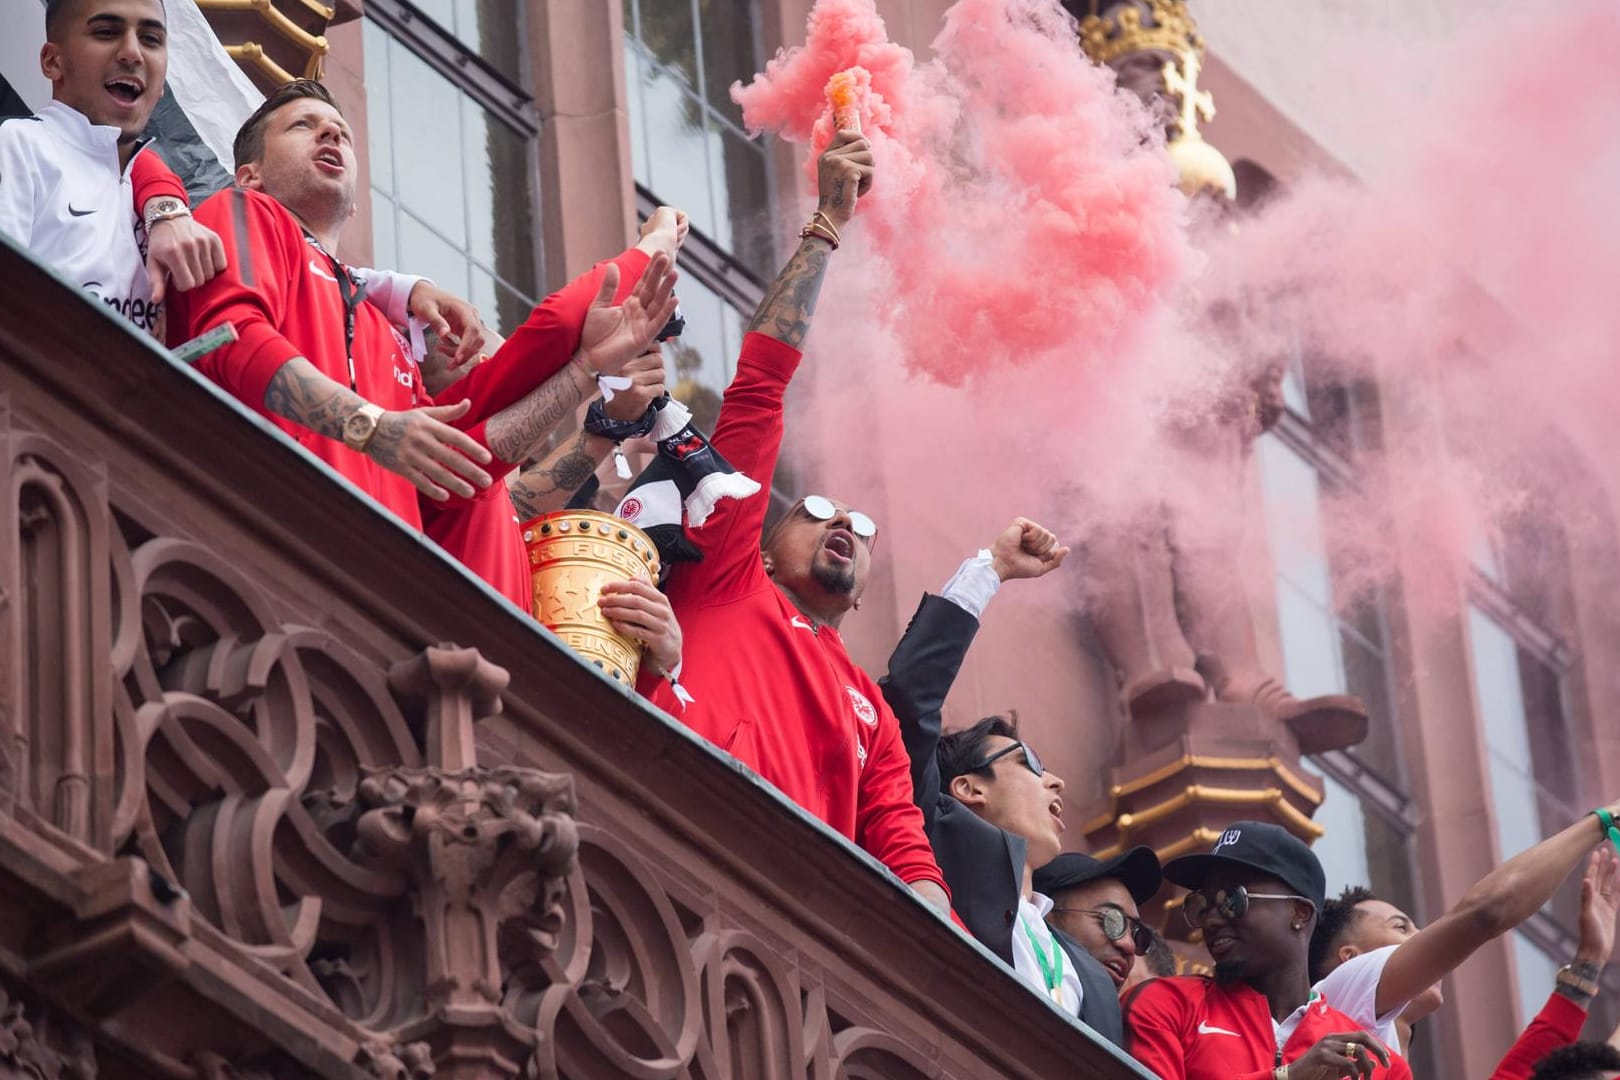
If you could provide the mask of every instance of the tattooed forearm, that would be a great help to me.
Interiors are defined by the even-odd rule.
[[[554,450],[538,463],[512,475],[509,484],[509,493],[520,520],[526,521],[536,516],[563,508],[569,499],[590,477],[613,448],[610,440],[580,432],[575,437]]]
[[[830,244],[817,237],[806,237],[767,292],[748,329],[775,338],[796,349],[802,349],[812,319],[831,251]]]
[[[492,452],[506,462],[520,462],[533,453],[551,433],[559,422],[583,401],[587,391],[588,377],[580,373],[580,365],[571,362],[539,387],[490,419],[486,428],[487,444]]]
[[[307,358],[295,357],[278,368],[267,385],[264,406],[270,412],[334,439],[342,439],[344,422],[362,405],[366,403],[365,399],[322,373]]]

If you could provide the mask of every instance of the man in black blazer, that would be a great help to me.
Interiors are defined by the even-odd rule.
[[[1114,1044],[1123,1045],[1123,1028],[1116,990],[1106,970],[1082,948],[1064,946],[1043,921],[1051,902],[1031,889],[1033,871],[1059,854],[1063,781],[1043,768],[1034,750],[1018,740],[1011,724],[996,716],[942,738],[942,706],[979,625],[979,616],[1002,581],[1038,577],[1056,569],[1068,552],[1049,531],[1020,517],[990,547],[964,563],[939,596],[925,595],[879,684],[899,723],[912,765],[914,790],[935,855],[951,892],[953,911],[971,933],[1040,992]]]

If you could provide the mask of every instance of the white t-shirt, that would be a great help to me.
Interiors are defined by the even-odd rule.
[[[1030,935],[1043,951],[1050,965],[1055,967],[1061,963],[1060,998],[1058,1003],[1065,1012],[1078,1018],[1083,994],[1083,990],[1071,962],[1060,944],[1045,923],[1045,915],[1054,906],[1051,899],[1039,893],[1032,893],[1030,899],[1020,899],[1017,924],[1013,927],[1012,944],[1014,967],[1036,993],[1051,1000],[1051,996]]]
[[[1315,985],[1313,991],[1320,994],[1328,1005],[1349,1017],[1392,1049],[1401,1050],[1395,1021],[1410,1002],[1401,1002],[1382,1017],[1375,1015],[1377,991],[1385,965],[1399,945],[1392,945],[1361,954],[1338,966]]]

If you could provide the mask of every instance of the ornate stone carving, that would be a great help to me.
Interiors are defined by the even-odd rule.
[[[49,1019],[39,1010],[24,1006],[24,1002],[13,997],[0,985],[0,1080],[95,1080],[98,1070],[94,1045],[86,1034],[72,1025]]]
[[[395,668],[391,679],[397,689],[426,702],[429,766],[371,768],[358,790],[363,811],[356,826],[358,862],[407,877],[425,936],[425,985],[428,1016],[399,1029],[410,1037],[429,1041],[450,1075],[517,1075],[533,1038],[510,1020],[502,1003],[502,940],[522,971],[532,968],[560,931],[563,878],[572,869],[578,845],[571,778],[518,767],[485,768],[474,764],[473,714],[497,709],[506,674],[473,651],[439,647]],[[503,1063],[492,1073],[482,1071],[479,1063],[492,1054]]]

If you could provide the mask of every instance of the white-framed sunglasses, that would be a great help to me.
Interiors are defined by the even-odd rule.
[[[808,495],[802,501],[803,508],[808,515],[819,521],[829,521],[840,512],[837,506],[828,498],[820,495]],[[845,512],[850,521],[852,531],[856,536],[869,540],[876,536],[877,526],[871,517],[860,511],[849,510]]]

